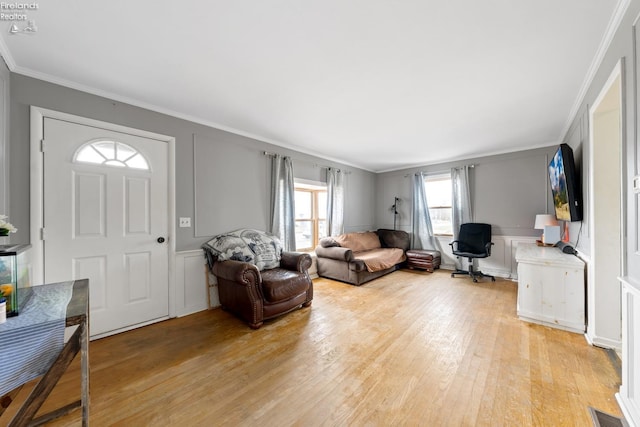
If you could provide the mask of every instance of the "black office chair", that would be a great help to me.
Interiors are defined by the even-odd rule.
[[[452,248],[453,254],[459,257],[464,257],[469,259],[468,271],[458,269],[450,275],[453,277],[457,274],[469,275],[473,280],[473,282],[477,282],[478,278],[489,277],[495,282],[495,277],[490,275],[484,274],[480,271],[474,271],[473,259],[478,258],[485,258],[491,256],[491,247],[493,244],[491,241],[491,225],[480,223],[466,223],[461,225],[458,238],[449,244]]]

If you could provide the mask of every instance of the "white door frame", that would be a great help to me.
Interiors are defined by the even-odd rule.
[[[597,312],[594,299],[595,287],[603,286],[596,283],[595,275],[596,253],[596,217],[594,213],[595,207],[595,147],[595,116],[601,104],[611,89],[619,90],[619,141],[616,142],[620,151],[618,160],[621,173],[618,190],[620,194],[619,218],[620,226],[619,244],[620,256],[619,274],[624,276],[626,256],[626,242],[625,238],[626,216],[626,205],[623,191],[624,187],[625,167],[625,127],[626,119],[624,83],[625,76],[624,69],[624,57],[618,61],[597,97],[589,109],[589,174],[588,178],[589,194],[589,211],[590,261],[587,265],[587,279],[589,292],[587,293],[589,317],[587,330],[585,336],[591,344],[606,348],[621,349],[621,337],[604,337],[598,332],[596,324],[604,325],[605,328],[611,329],[620,328],[621,335],[622,318],[603,318]],[[613,277],[610,285],[620,286],[617,277]],[[617,313],[621,312],[621,298],[618,298]],[[621,289],[617,290],[621,296]],[[618,81],[617,87],[613,86]],[[609,220],[615,221],[616,217]]]
[[[168,144],[168,222],[168,236],[169,250],[168,257],[169,317],[176,317],[175,281],[174,277],[176,244],[174,236],[176,236],[175,219],[175,138],[168,136],[65,113],[60,112],[31,105],[30,111],[30,238],[32,249],[32,284],[37,285],[44,283],[44,246],[40,235],[44,224],[44,212],[43,163],[44,159],[42,145],[45,118],[49,118],[67,121],[84,125],[97,127],[109,130],[161,141]]]

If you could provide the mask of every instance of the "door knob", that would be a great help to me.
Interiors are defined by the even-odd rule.
[[[165,242],[165,238],[163,237],[158,237],[157,240],[158,243],[163,243]]]

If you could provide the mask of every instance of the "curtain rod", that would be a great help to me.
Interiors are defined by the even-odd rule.
[[[406,174],[402,177],[406,178],[409,177],[413,175],[427,175],[430,173],[427,171],[419,171],[412,174]],[[435,171],[430,172],[433,174],[437,174],[444,173],[444,171],[441,172]],[[475,166],[475,164],[471,164],[469,165],[464,165],[467,166],[470,168],[474,168]],[[465,166],[461,166],[463,167],[455,167],[451,169],[460,169]]]
[[[315,167],[327,169],[331,168],[335,169],[339,172],[342,172],[346,174],[351,174],[352,172],[347,170],[343,170],[339,168],[336,168],[332,166],[321,165],[317,163],[314,163],[308,160],[299,158],[295,158],[291,156],[287,156],[290,157],[294,160],[300,161],[312,164]],[[280,154],[264,151],[263,150],[263,155],[271,157],[279,156]]]

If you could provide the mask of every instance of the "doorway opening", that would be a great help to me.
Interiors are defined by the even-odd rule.
[[[587,294],[587,338],[592,344],[607,348],[621,349],[621,293],[618,278],[623,273],[623,247],[622,160],[624,119],[622,98],[623,90],[623,63],[621,59],[616,66],[590,110],[589,171],[590,261],[588,265]]]

